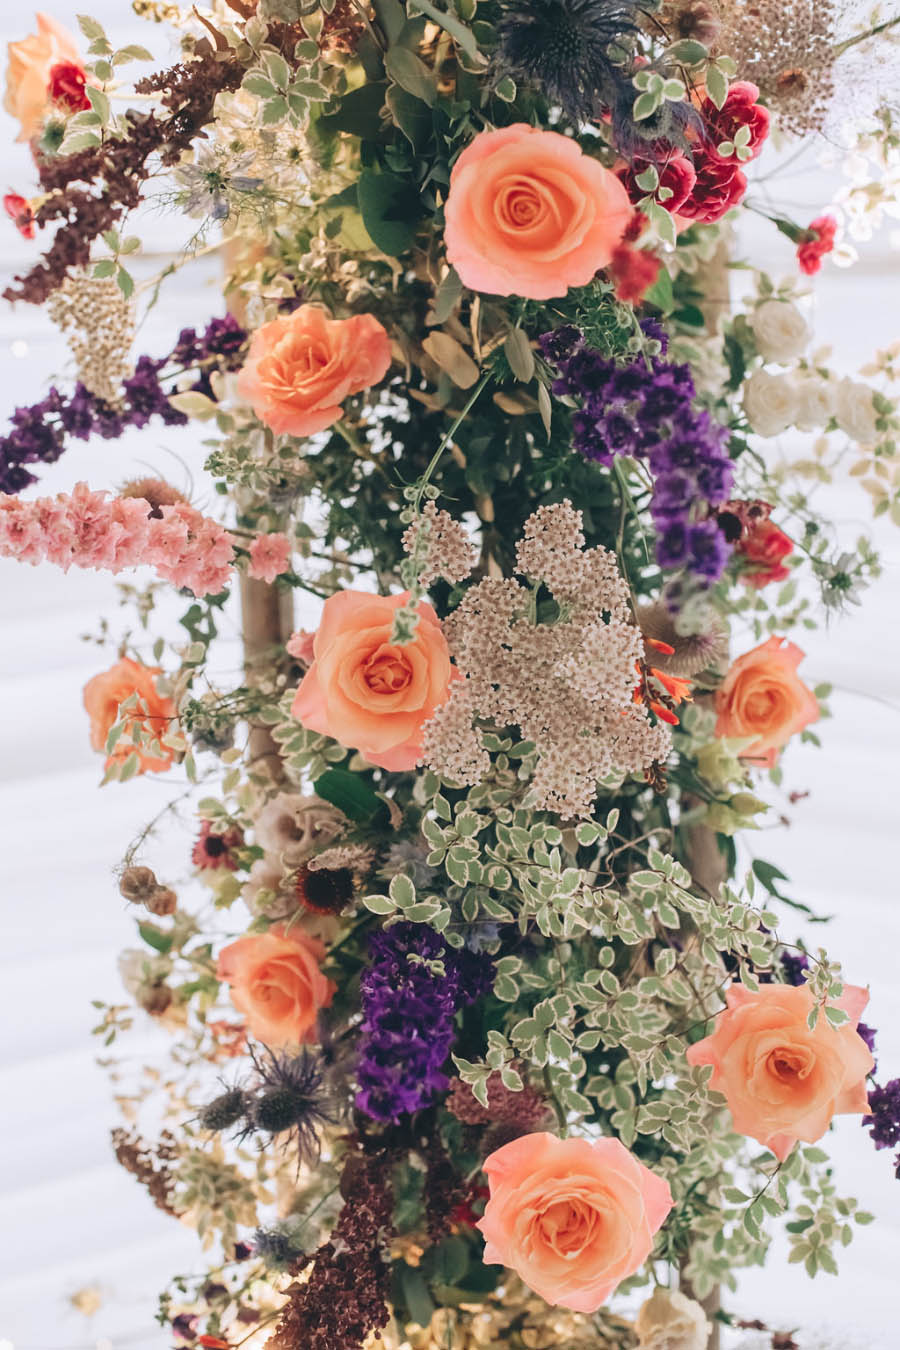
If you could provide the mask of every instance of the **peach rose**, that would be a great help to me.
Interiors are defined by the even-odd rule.
[[[445,240],[448,257],[465,285],[477,291],[543,300],[565,295],[569,287],[586,285],[608,263],[634,212],[628,194],[618,177],[582,151],[572,138],[519,123],[502,129],[478,134],[454,163],[445,210]]]
[[[561,1139],[545,1131],[526,1135],[492,1153],[483,1165],[490,1184],[490,1198],[478,1227],[486,1238],[485,1263],[506,1265],[548,1303],[591,1314],[605,1302],[618,1284],[639,1269],[652,1251],[653,1238],[673,1206],[668,1183],[647,1168],[616,1138],[603,1138],[593,1143],[579,1138]]]
[[[287,316],[269,322],[253,333],[246,362],[238,377],[237,386],[240,396],[250,403],[259,419],[275,433],[306,437],[331,425],[341,416],[343,399],[381,382],[391,363],[390,342],[386,330],[373,315],[363,314],[340,320],[331,319],[322,308],[306,303]]]
[[[236,1009],[244,1015],[249,1033],[272,1049],[315,1040],[315,1025],[318,1011],[330,1005],[337,986],[322,974],[320,964],[326,950],[320,941],[295,928],[287,930],[280,924],[264,934],[245,936],[226,946],[218,955],[217,976],[231,985],[231,998]]]
[[[805,655],[800,648],[783,638],[774,636],[733,662],[716,694],[715,705],[718,716],[715,728],[715,736],[730,738],[754,737],[753,742],[741,753],[741,757],[757,764],[771,768],[775,763],[779,751],[794,734],[819,718],[819,705],[813,693],[799,678],[795,670]]]
[[[717,1018],[714,1033],[688,1048],[687,1058],[690,1065],[713,1065],[710,1085],[726,1097],[736,1131],[759,1141],[783,1161],[799,1139],[810,1144],[822,1138],[835,1114],[868,1112],[866,1076],[874,1067],[874,1059],[856,1029],[869,997],[867,990],[847,984],[835,1005],[848,1013],[850,1020],[835,1029],[822,1012],[813,1031],[806,1022],[815,1002],[808,986],[762,985],[755,994],[736,983],[726,993],[727,1008]]]
[[[50,99],[49,92],[50,74],[53,67],[61,63],[69,63],[83,69],[74,37],[68,30],[46,14],[40,12],[36,15],[38,31],[20,41],[8,44],[7,82],[3,105],[5,110],[20,122],[21,129],[16,141],[28,141],[40,131]]]
[[[155,679],[161,672],[160,667],[148,667],[129,658],[122,658],[108,670],[93,677],[83,688],[83,701],[90,718],[90,738],[93,749],[98,752],[104,752],[109,731],[119,720],[119,705],[134,693],[138,695],[141,705],[126,712],[127,727],[106,761],[107,769],[112,763],[124,762],[132,752],[138,753],[139,772],[163,772],[171,766],[175,751],[160,744],[160,755],[153,755],[132,743],[129,732],[132,727],[139,727],[145,735],[154,737],[159,741],[170,729],[176,717],[176,707],[172,700],[157,693]]]
[[[391,771],[413,769],[421,752],[423,725],[447,698],[451,679],[455,676],[441,624],[431,605],[423,601],[418,606],[419,622],[412,642],[402,645],[390,642],[393,614],[408,600],[408,592],[388,597],[348,590],[327,599],[313,645],[313,662],[301,683],[292,706],[292,714],[308,729],[331,736],[343,745],[358,749],[370,762]]]

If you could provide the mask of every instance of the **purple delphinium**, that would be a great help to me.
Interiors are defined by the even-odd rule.
[[[863,1040],[867,1047],[870,1053],[874,1055],[877,1030],[861,1022],[857,1024],[857,1032]]]
[[[133,374],[123,382],[121,401],[112,406],[78,382],[69,397],[52,387],[44,398],[34,405],[17,408],[12,415],[10,432],[0,439],[0,491],[14,495],[38,480],[28,465],[54,462],[64,452],[66,437],[87,441],[93,434],[105,439],[118,439],[128,427],[142,428],[154,417],[159,417],[165,425],[184,425],[189,419],[172,406],[163,385],[185,371],[198,370],[194,388],[211,396],[210,372],[236,370],[241,364],[248,334],[232,316],[213,319],[199,336],[192,328],[183,330],[171,354],[163,359],[139,356]]]
[[[488,991],[492,983],[492,961],[486,954],[449,947],[435,931],[423,925],[402,922],[386,930],[373,932],[369,941],[371,964],[361,977],[360,990],[363,1016],[356,1107],[377,1121],[392,1122],[429,1104],[449,1082],[443,1070],[455,1036],[455,1013]],[[445,974],[434,974],[425,962],[442,961]]]
[[[647,462],[655,483],[649,509],[657,531],[656,561],[666,570],[684,569],[705,585],[715,582],[724,571],[732,547],[707,511],[728,501],[733,483],[733,467],[727,449],[728,431],[705,410],[695,406],[696,391],[689,367],[667,361],[663,355],[651,358],[640,355],[623,365],[586,345],[572,325],[545,334],[538,340],[543,354],[560,372],[552,387],[555,394],[577,398],[581,405],[572,417],[573,447],[588,460],[610,467],[617,455],[626,455]],[[646,323],[645,333],[665,346],[665,335],[657,324]]]
[[[868,1128],[876,1149],[892,1148],[900,1145],[900,1078],[896,1078],[881,1086],[875,1085],[869,1091],[868,1097],[870,1114],[863,1117],[863,1125]]]
[[[809,968],[808,958],[804,952],[783,951],[780,958],[786,983],[796,986],[805,985]]]

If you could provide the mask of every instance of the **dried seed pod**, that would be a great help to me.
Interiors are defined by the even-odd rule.
[[[158,879],[152,869],[144,866],[129,866],[122,874],[119,881],[120,894],[126,899],[133,903],[146,903],[159,887]]]
[[[149,897],[144,900],[144,904],[149,912],[157,916],[167,916],[174,913],[177,905],[177,896],[172,888],[165,886],[158,886]]]
[[[165,984],[160,982],[142,988],[137,995],[137,1000],[141,1008],[152,1016],[162,1016],[172,1004],[173,998],[173,991]]]

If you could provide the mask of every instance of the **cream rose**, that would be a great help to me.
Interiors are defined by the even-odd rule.
[[[833,409],[833,391],[825,380],[813,378],[804,378],[796,384],[797,406],[795,425],[800,431],[811,431],[824,427],[832,415]]]
[[[758,352],[764,360],[784,365],[789,363],[802,354],[810,340],[810,330],[806,320],[797,306],[790,302],[771,299],[764,302],[749,316],[749,323],[754,335]]]
[[[705,1350],[712,1330],[703,1309],[698,1303],[677,1290],[670,1290],[660,1287],[640,1308],[635,1324],[641,1350]]]
[[[774,437],[795,423],[798,412],[798,398],[796,385],[787,375],[774,375],[762,370],[756,370],[745,383],[743,390],[743,407],[752,430],[763,437]]]
[[[878,438],[873,393],[868,385],[845,377],[838,385],[835,398],[834,413],[839,427],[848,437],[862,445],[873,444]]]

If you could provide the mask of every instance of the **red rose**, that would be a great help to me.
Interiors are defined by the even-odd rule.
[[[29,202],[23,196],[13,193],[8,193],[2,199],[3,207],[6,213],[14,222],[17,228],[24,238],[31,240],[35,238],[35,231],[34,216]]]
[[[781,561],[793,552],[794,546],[790,538],[770,520],[766,519],[756,524],[736,545],[736,552],[749,563],[755,565],[753,569],[741,573],[741,580],[758,589],[772,582],[785,580],[791,572]]]
[[[620,245],[614,250],[608,270],[611,279],[614,283],[614,297],[620,301],[635,303],[640,302],[655,282],[659,273],[661,262],[653,253]]]
[[[689,159],[682,153],[673,150],[665,162],[655,164],[659,177],[659,186],[667,189],[673,194],[659,203],[670,213],[675,214],[687,199],[696,181],[696,173]],[[632,203],[636,203],[648,194],[635,181],[654,161],[638,158],[630,164],[623,165],[616,171],[627,190]]]
[[[733,142],[743,126],[749,128],[750,138],[746,145],[750,152],[749,159],[758,155],[769,132],[770,116],[768,111],[757,103],[759,92],[757,86],[743,80],[730,86],[724,105],[719,110],[707,96],[703,100],[700,110],[714,153],[718,155],[717,146],[723,142]],[[726,159],[730,162],[737,158],[733,151]]]
[[[821,270],[822,258],[833,250],[838,221],[828,214],[812,221],[807,230],[807,237],[800,242],[797,251],[798,262],[801,270],[809,276]]]
[[[83,67],[73,61],[63,61],[51,66],[48,78],[47,93],[52,102],[60,105],[72,113],[89,109],[91,105],[85,91],[86,73]]]
[[[747,180],[734,161],[722,159],[705,146],[698,146],[694,153],[694,166],[697,176],[695,184],[689,196],[679,209],[678,214],[681,218],[702,223],[711,223],[717,221],[742,200],[747,188]]]

